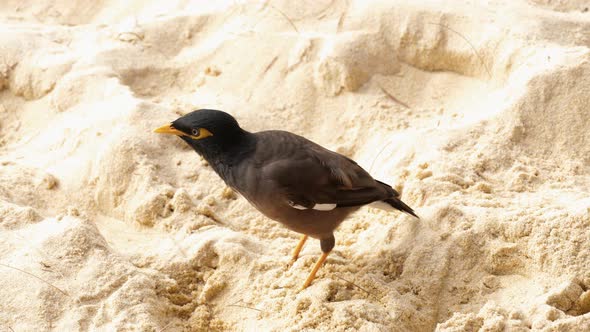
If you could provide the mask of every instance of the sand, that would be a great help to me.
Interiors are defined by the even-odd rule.
[[[586,0],[378,1],[222,1],[152,1],[4,1],[0,6],[0,236],[0,331],[586,331],[590,330],[590,4]],[[288,269],[289,255],[299,236],[266,218],[226,187],[208,165],[179,139],[151,133],[153,129],[197,108],[218,108],[232,113],[247,130],[282,129],[298,133],[354,159],[379,179],[392,184],[423,219],[419,221],[403,214],[363,208],[336,230],[336,247],[310,288],[298,291],[320,251],[318,241],[309,241],[298,261]]]

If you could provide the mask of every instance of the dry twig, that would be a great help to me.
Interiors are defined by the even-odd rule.
[[[53,284],[35,275],[23,270],[6,264],[0,263],[0,266],[4,266],[4,267],[19,271],[20,272],[26,274],[39,280],[51,286],[63,294],[69,297],[70,296],[69,294]]]
[[[449,27],[439,23],[430,22],[427,24],[436,25],[437,25],[446,29],[456,34],[461,37],[461,38],[467,42],[481,62],[489,76],[490,80],[492,77],[491,73],[483,59],[477,50],[471,42],[463,35],[457,31]]]

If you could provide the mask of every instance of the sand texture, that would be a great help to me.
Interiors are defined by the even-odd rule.
[[[587,0],[389,1],[23,1],[7,0],[0,7],[0,331],[560,331],[590,331],[590,4]],[[310,288],[298,291],[321,251],[317,240],[308,241],[299,260],[289,269],[288,262],[299,235],[260,215],[246,200],[229,190],[203,159],[176,137],[154,134],[152,130],[196,108],[218,108],[233,114],[247,130],[281,129],[295,132],[352,158],[379,179],[394,186],[423,219],[416,220],[404,214],[364,208],[346,220],[336,232],[336,247]]]

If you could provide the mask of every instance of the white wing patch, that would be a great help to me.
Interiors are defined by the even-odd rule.
[[[290,206],[296,209],[301,210],[306,210],[309,209],[305,207],[294,203],[295,202],[290,201],[288,202]]]
[[[337,204],[315,204],[313,208],[315,210],[324,211],[328,211],[332,210],[336,208]]]
[[[329,211],[335,209],[337,206],[337,204],[315,204],[312,208],[312,209],[320,211]],[[300,210],[307,210],[308,208],[297,204],[291,201],[288,201],[289,205],[294,208]]]

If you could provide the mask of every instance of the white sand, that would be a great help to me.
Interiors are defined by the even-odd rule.
[[[475,1],[284,1],[207,4],[203,1],[55,1],[48,3],[36,1],[2,1],[0,13],[0,331],[435,331],[590,331],[590,5],[587,0]],[[336,231],[337,246],[311,288],[297,292],[321,250],[316,240],[308,243],[294,267],[286,268],[298,235],[263,217],[242,198],[232,195],[208,166],[179,139],[153,134],[150,130],[194,109],[208,107],[229,111],[250,131],[279,128],[296,132],[355,159],[378,178],[397,187],[423,220],[365,208],[350,218]]]

